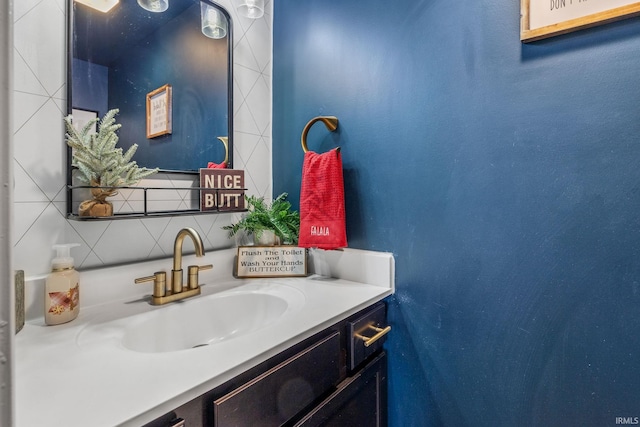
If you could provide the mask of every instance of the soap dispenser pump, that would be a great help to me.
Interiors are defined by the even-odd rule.
[[[45,321],[47,325],[55,325],[68,322],[76,318],[79,313],[79,273],[74,269],[74,265],[73,259],[70,255],[70,248],[81,245],[77,243],[53,245],[53,248],[56,252],[56,256],[52,261],[52,269],[46,280],[45,289]]]

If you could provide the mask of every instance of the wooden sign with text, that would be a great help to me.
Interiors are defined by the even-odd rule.
[[[242,246],[238,247],[237,266],[237,277],[242,278],[299,277],[303,277],[307,276],[307,249],[294,246]]]
[[[200,207],[201,211],[236,211],[245,209],[245,201],[244,170],[224,169],[212,169],[200,168]]]
[[[521,0],[521,41],[530,42],[586,28],[640,15],[640,1],[636,0]]]

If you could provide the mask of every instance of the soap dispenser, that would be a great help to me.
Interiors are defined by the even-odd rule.
[[[45,321],[47,325],[55,325],[68,322],[76,318],[79,313],[79,273],[74,269],[74,265],[73,259],[70,255],[70,249],[80,245],[76,243],[54,245],[53,248],[56,252],[56,256],[52,261],[52,269],[46,280],[45,289]]]

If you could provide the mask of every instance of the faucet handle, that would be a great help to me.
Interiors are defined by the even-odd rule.
[[[137,284],[153,281],[154,282],[153,295],[155,297],[161,297],[165,296],[166,282],[166,272],[162,271],[158,271],[160,272],[155,272],[153,276],[149,276],[145,277],[137,278],[133,281]]]
[[[193,265],[188,266],[188,289],[194,289],[198,288],[199,284],[199,280],[198,275],[199,271],[208,270],[213,268],[212,264],[199,266]]]

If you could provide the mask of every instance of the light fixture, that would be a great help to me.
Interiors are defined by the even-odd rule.
[[[201,1],[201,31],[206,36],[213,39],[220,39],[225,37],[227,33],[227,20],[223,13],[218,9],[207,3]]]
[[[240,0],[237,10],[240,15],[248,18],[255,19],[261,18],[264,14],[264,0]]]
[[[104,13],[108,12],[115,6],[119,3],[119,0],[74,0],[78,3],[81,3],[94,9]]]
[[[144,9],[148,11],[157,13],[167,11],[169,4],[169,0],[137,0],[137,3]]]

